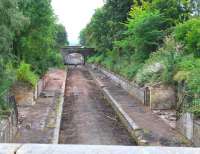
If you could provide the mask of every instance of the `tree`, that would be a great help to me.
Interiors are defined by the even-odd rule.
[[[96,10],[96,11],[92,18],[90,23],[87,26],[81,33],[80,39],[82,44],[83,42],[85,46],[90,46],[101,52],[105,52],[112,49],[113,47],[113,42],[122,38],[125,27],[123,23],[127,21],[128,14],[133,3],[133,1],[131,0],[122,0],[124,1],[118,0],[107,0],[105,4],[102,8]]]
[[[24,26],[27,21],[27,17],[26,19],[23,14],[20,11],[17,6],[18,5],[17,0],[0,0],[0,10],[1,14],[0,19],[0,53],[1,55],[4,54],[4,56],[9,55],[8,52],[10,52],[12,49],[12,43],[15,36],[15,35],[20,33]]]
[[[16,37],[14,44],[15,49],[15,54],[20,60],[24,60],[26,63],[31,64],[32,68],[38,73],[40,74],[44,73],[47,69],[53,65],[52,61],[56,62],[52,58],[57,56],[53,56],[53,54],[57,54],[56,43],[55,39],[56,37],[56,19],[54,15],[53,10],[51,6],[51,0],[27,0],[25,1],[20,1],[19,4],[19,8],[23,13],[26,17],[28,17],[30,21],[29,25],[25,27],[22,33]]]
[[[14,77],[12,73],[12,69],[11,62],[13,63],[15,62],[15,58],[12,54],[13,46],[13,41],[16,35],[20,34],[21,30],[25,27],[23,26],[28,23],[28,19],[22,14],[17,6],[18,6],[18,1],[16,0],[0,0],[0,14],[1,12],[0,21],[0,93],[9,87],[9,86],[12,82],[14,78]]]
[[[189,2],[186,0],[153,0],[152,4],[152,8],[160,11],[160,12],[164,17],[166,21],[167,26],[170,27],[174,26],[178,23],[183,22],[187,20],[188,20],[189,16],[191,11],[189,7]]]
[[[56,41],[58,48],[62,46],[69,45],[69,43],[67,39],[67,33],[64,26],[60,24],[56,25],[56,31],[57,29],[56,36]]]

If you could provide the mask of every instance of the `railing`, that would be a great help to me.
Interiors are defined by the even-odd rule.
[[[50,145],[36,144],[29,144],[5,145],[1,145],[0,143],[0,153],[19,154],[42,154],[46,153],[57,154],[61,154],[65,153],[70,154],[88,154],[86,153],[95,154],[117,154],[115,153],[122,154],[172,154],[199,154],[200,152],[200,148],[180,147],[160,147],[156,146],[152,147],[128,146],[111,146],[91,145],[54,145],[48,144]]]
[[[12,143],[17,131],[18,117],[18,112],[16,104],[15,97],[11,95],[10,90],[6,90],[0,94],[0,104],[1,102],[0,111],[0,143]]]
[[[181,116],[181,115],[187,112],[195,113],[200,114],[200,95],[196,95],[189,93],[186,89],[184,84],[180,84],[178,87],[178,94],[177,111],[177,116],[178,120]]]
[[[18,112],[16,103],[15,98],[15,97],[11,95],[10,90],[11,89],[8,89],[6,90],[0,94],[0,104],[1,102],[0,111],[0,116],[2,117],[11,116],[9,115],[14,114],[14,116],[16,119],[17,122],[18,120]]]

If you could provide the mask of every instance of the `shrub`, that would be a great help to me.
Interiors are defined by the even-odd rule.
[[[150,57],[145,63],[144,67],[137,73],[136,78],[135,78],[137,83],[141,84],[150,83],[160,82],[167,83],[173,82],[173,76],[176,63],[180,58],[181,53],[180,52],[178,47],[181,45],[178,45],[172,37],[169,38],[166,38],[165,42],[163,47],[158,50],[158,51],[151,54]]]
[[[93,56],[88,58],[87,61],[89,63],[94,63],[99,64],[103,61],[104,57],[103,55],[95,55]]]
[[[199,79],[200,73],[200,69],[199,71],[200,65],[200,58],[197,58],[195,57],[191,54],[192,55],[184,56],[181,60],[177,65],[176,73],[174,77],[174,80],[178,82],[185,81],[187,86],[188,92],[194,94],[199,94],[200,92],[200,77]]]
[[[194,53],[194,55],[200,57],[200,18],[194,18],[190,20],[189,20],[186,22],[178,25],[175,29],[175,36],[176,40],[180,41],[181,42],[185,45],[186,53],[191,54],[189,53]]]
[[[48,61],[49,63],[47,67],[54,67],[63,68],[64,67],[63,58],[61,54],[62,53],[57,52],[59,51],[55,52],[53,52],[53,51],[49,53]]]
[[[27,83],[34,87],[35,86],[36,86],[38,78],[38,77],[35,73],[31,71],[30,65],[25,63],[26,62],[21,62],[19,68],[18,68],[16,73],[17,77],[17,80],[20,81]]]

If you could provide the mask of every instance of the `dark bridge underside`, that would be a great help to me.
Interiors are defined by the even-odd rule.
[[[81,54],[85,57],[92,55],[96,52],[95,51],[93,48],[87,48],[79,46],[67,46],[69,47],[65,47],[61,48],[62,54],[67,55],[73,53],[77,53]]]
[[[69,46],[61,48],[61,51],[64,59],[64,63],[67,64],[66,57],[70,54],[77,53],[81,54],[84,58],[85,60],[87,56],[91,56],[91,55],[95,54],[95,50],[92,48],[88,48],[80,46]]]

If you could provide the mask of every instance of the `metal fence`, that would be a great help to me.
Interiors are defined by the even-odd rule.
[[[15,98],[15,97],[11,95],[10,90],[6,90],[0,94],[0,129],[0,143],[12,143],[15,136],[17,132],[18,116],[18,112],[16,103]]]
[[[18,121],[18,111],[15,99],[15,97],[11,94],[9,89],[6,90],[0,94],[0,116],[2,117],[7,116],[11,116],[9,115],[14,114],[15,118],[16,116],[16,121]]]
[[[177,111],[177,116],[178,118],[183,114],[187,112],[189,112],[193,113],[198,116],[200,115],[200,95],[196,94],[196,95],[190,93],[186,90],[186,86],[183,84],[179,84],[178,89],[178,94]]]

